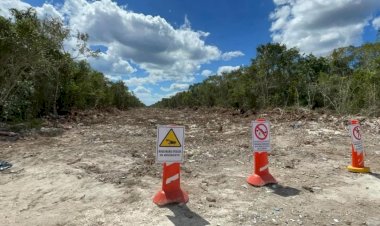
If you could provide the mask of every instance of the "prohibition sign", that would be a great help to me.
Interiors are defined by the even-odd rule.
[[[356,126],[353,130],[353,135],[355,139],[360,140],[361,140],[361,137],[360,130],[359,126]]]
[[[260,140],[265,140],[267,138],[268,134],[268,129],[266,125],[264,124],[258,124],[255,128],[255,136]]]

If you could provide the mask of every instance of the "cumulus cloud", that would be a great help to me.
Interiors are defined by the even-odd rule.
[[[230,51],[232,52],[227,52],[222,54],[222,56],[221,56],[223,60],[227,61],[233,58],[239,57],[241,56],[245,56],[243,55],[245,54],[240,51]]]
[[[61,11],[62,11],[72,29],[88,33],[90,37],[90,44],[107,46],[109,50],[107,54],[119,57],[138,65],[157,81],[172,80],[182,82],[189,81],[202,64],[222,58],[223,53],[215,46],[207,45],[203,39],[210,34],[206,32],[192,30],[190,22],[185,16],[185,23],[181,27],[176,29],[163,18],[159,16],[146,15],[126,10],[110,0],[103,0],[91,2],[84,0],[66,0]],[[232,55],[227,53],[226,58]]]
[[[171,87],[166,88],[162,87],[160,88],[161,90],[166,92],[173,91],[185,90],[186,89],[189,87],[189,84],[177,83],[173,83],[169,86]]]
[[[117,76],[113,75],[112,76],[108,74],[104,74],[105,77],[109,79],[109,80],[114,82],[119,81],[123,80],[122,79],[122,77],[121,76]]]
[[[31,5],[27,3],[23,2],[19,0],[1,0],[0,3],[0,16],[2,16],[6,18],[11,18],[12,15],[11,14],[9,10],[9,9],[14,8],[19,10],[23,10],[31,7]]]
[[[142,86],[138,86],[132,91],[136,94],[151,94],[151,91],[148,89]]]
[[[62,20],[64,20],[63,16],[53,5],[46,3],[44,3],[42,7],[37,7],[35,8],[37,12],[37,16],[40,18],[58,18]]]
[[[150,80],[149,77],[133,77],[123,80],[124,84],[130,87],[131,86],[140,86],[146,84],[153,84],[157,81]]]
[[[137,70],[131,66],[129,62],[118,56],[107,53],[108,52],[104,53],[100,52],[97,58],[90,58],[88,59],[89,63],[93,66],[93,68],[106,74],[116,76],[114,77],[119,77],[125,74],[133,73]]]
[[[220,67],[219,67],[217,71],[217,75],[222,75],[223,73],[227,73],[240,69],[240,66],[222,66]]]
[[[135,95],[136,96],[148,106],[155,103],[163,98],[169,97],[175,95],[178,91],[173,92],[166,94],[161,94],[156,92],[152,92],[152,90],[140,85],[141,86],[137,86],[133,91],[133,92]]]
[[[372,26],[376,29],[380,29],[380,16],[376,18],[372,21]]]
[[[208,69],[204,70],[201,72],[201,74],[202,76],[207,77],[212,75],[214,73],[210,70],[206,70]]]
[[[380,0],[338,0],[334,1],[326,0],[273,0],[276,6],[275,11],[271,13],[270,18],[272,21],[271,29],[273,41],[283,43],[290,47],[298,47],[302,52],[311,53],[318,55],[327,55],[332,49],[336,48],[360,43],[364,27],[368,25],[369,21],[373,18],[373,13],[380,9]]]

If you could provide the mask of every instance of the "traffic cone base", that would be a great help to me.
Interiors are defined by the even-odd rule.
[[[180,182],[180,163],[164,163],[163,166],[163,174],[162,189],[158,192],[156,194],[153,199],[153,202],[159,206],[161,206],[172,203],[187,203],[189,199],[188,194],[184,191],[181,189]]]
[[[350,165],[347,167],[348,171],[358,173],[370,173],[370,169],[369,167],[365,167],[361,168],[354,167],[351,165]]]
[[[187,203],[189,200],[188,194],[180,188],[180,189],[176,191],[166,192],[162,190],[156,193],[156,194],[154,197],[153,202],[159,206],[161,206],[172,203]]]
[[[273,184],[277,183],[276,179],[270,174],[269,169],[268,153],[266,152],[255,152],[254,155],[254,162],[255,162],[254,166],[254,170],[253,174],[248,177],[247,180],[248,183],[254,186],[263,186],[267,184]]]
[[[257,187],[263,186],[267,184],[276,184],[278,183],[273,176],[269,173],[268,174],[262,175],[254,174],[248,177],[247,180],[248,183],[254,186],[259,186]]]

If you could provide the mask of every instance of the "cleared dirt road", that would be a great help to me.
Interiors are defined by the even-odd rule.
[[[345,123],[349,117],[340,117],[304,111],[285,112],[279,109],[261,115],[249,114],[237,114],[233,111],[220,109],[195,110],[135,109],[117,114],[101,114],[89,116],[91,120],[79,119],[59,125],[67,129],[63,134],[51,137],[37,135],[25,137],[15,142],[0,141],[0,159],[13,163],[13,168],[0,172],[0,225],[232,225],[380,225],[380,118],[361,118],[367,165],[371,167],[373,174],[356,174],[347,172],[346,167],[350,162],[350,140]],[[161,166],[155,163],[156,128],[157,124],[173,124],[186,125],[185,138],[186,160],[182,167],[182,187],[189,193],[190,199],[188,205],[172,205],[161,208],[153,204],[152,197],[161,187]],[[272,153],[270,157],[270,171],[280,184],[258,188],[247,185],[246,178],[253,170],[250,131],[250,122],[262,115],[272,122]]]

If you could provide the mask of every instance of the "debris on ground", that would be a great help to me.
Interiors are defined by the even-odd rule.
[[[8,131],[0,131],[0,141],[15,141],[19,139],[20,137],[21,136],[17,133]]]
[[[11,167],[12,173],[0,172],[0,225],[293,225],[364,225],[379,225],[380,183],[379,118],[361,117],[365,154],[365,164],[371,168],[372,174],[356,174],[348,172],[345,167],[351,163],[351,139],[348,132],[347,121],[355,116],[342,116],[305,109],[276,109],[263,112],[240,113],[233,110],[220,108],[168,109],[143,108],[126,111],[102,112],[91,111],[74,113],[68,117],[44,123],[42,133],[38,130],[34,136],[26,136],[16,142],[0,141],[0,159],[11,160],[24,168]],[[162,185],[162,165],[155,163],[157,126],[168,124],[185,125],[185,160],[181,167],[181,188],[189,193],[190,199],[186,207],[175,205],[159,208],[152,202],[152,198]],[[253,170],[253,156],[251,134],[251,121],[263,116],[271,122],[271,152],[269,156],[269,170],[279,184],[262,187],[255,187],[247,184],[246,180]]]
[[[8,162],[0,160],[0,171],[2,171],[12,167],[12,164]]]

